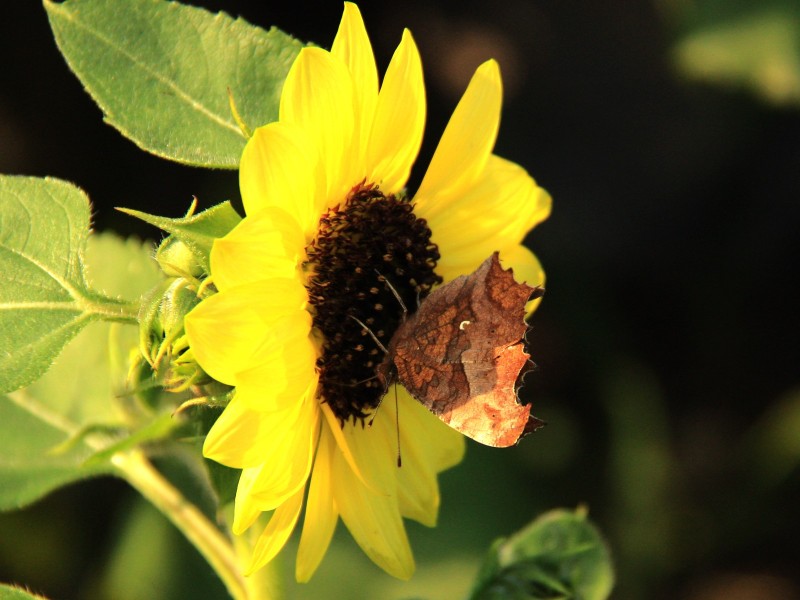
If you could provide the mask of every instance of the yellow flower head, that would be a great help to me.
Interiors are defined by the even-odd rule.
[[[214,378],[236,388],[235,395],[207,436],[204,455],[242,471],[235,501],[234,533],[243,533],[264,511],[274,511],[254,550],[250,572],[263,566],[282,549],[306,505],[296,565],[297,580],[308,581],[324,556],[339,516],[369,558],[395,577],[409,578],[415,568],[402,517],[434,526],[439,506],[438,473],[461,461],[465,442],[398,386],[399,435],[394,401],[384,402],[376,415],[383,391],[374,374],[384,354],[356,320],[365,323],[386,346],[403,313],[386,280],[411,308],[435,285],[472,271],[496,249],[518,279],[533,285],[544,283],[538,260],[520,244],[528,231],[550,213],[550,198],[521,167],[491,154],[499,125],[502,90],[498,65],[490,60],[478,68],[445,131],[417,193],[409,200],[403,190],[422,141],[426,104],[420,56],[410,32],[405,30],[380,86],[372,49],[358,8],[348,2],[331,51],[303,48],[291,69],[282,92],[279,120],[258,129],[247,144],[240,165],[240,188],[247,217],[227,236],[214,242],[210,268],[218,293],[201,302],[186,318],[186,328],[197,362]],[[397,465],[398,442],[402,453],[402,468]]]

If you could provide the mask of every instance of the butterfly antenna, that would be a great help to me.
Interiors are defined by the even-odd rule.
[[[335,381],[328,381],[329,384],[341,387],[357,387],[364,384],[374,380],[378,379],[378,375],[373,375],[373,376],[360,380],[348,383],[341,382]]]
[[[377,415],[377,413],[383,401],[383,396],[382,396],[379,401],[377,406],[375,408],[369,421],[367,422],[368,426],[372,426],[374,422]]]
[[[406,306],[400,295],[388,279],[384,276],[376,269],[375,271],[377,274],[380,281],[384,282],[389,289],[393,294],[397,300],[401,307],[404,314],[409,313]]]
[[[388,354],[388,350],[383,344],[369,327],[356,317],[352,315],[347,315],[352,319],[358,323],[372,338],[381,350],[386,354]]]
[[[400,437],[399,414],[399,407],[397,387],[395,385],[395,393],[396,415],[396,427],[397,449],[397,466],[398,468],[402,467],[401,452]]]

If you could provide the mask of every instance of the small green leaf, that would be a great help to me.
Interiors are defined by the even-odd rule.
[[[4,584],[0,584],[0,600],[46,600],[46,597],[31,593],[21,588]]]
[[[148,424],[116,442],[104,448],[87,459],[83,466],[89,468],[103,464],[106,461],[110,460],[114,453],[132,449],[137,446],[146,442],[158,440],[164,438],[178,426],[179,422],[173,418],[171,414],[164,413]]]
[[[276,28],[266,31],[223,13],[213,14],[201,9],[173,2],[146,0],[70,0],[60,3],[43,0],[58,46],[71,68],[103,111],[107,121],[143,149],[159,156],[183,163],[206,167],[237,168],[246,139],[234,117],[229,102],[228,89],[243,120],[250,129],[277,120],[280,94],[284,80],[302,44]]]
[[[109,425],[97,423],[92,423],[81,428],[70,437],[49,450],[48,454],[56,456],[64,454],[83,443],[90,437],[99,434],[111,438],[122,437],[127,433],[123,426],[117,425]]]
[[[118,210],[140,219],[173,235],[190,249],[199,263],[207,273],[210,272],[209,256],[214,240],[223,237],[233,229],[242,219],[229,202],[226,201],[198,214],[192,214],[194,203],[185,217],[175,219],[151,215],[131,209],[122,208]]]
[[[510,538],[497,541],[488,555],[471,596],[471,600],[498,599],[540,600],[561,599],[588,600],[603,600],[610,595],[614,579],[609,552],[600,534],[586,519],[585,511],[554,510],[544,514]]]
[[[118,323],[94,322],[83,330],[64,349],[46,375],[25,389],[0,397],[0,511],[23,507],[62,485],[90,477],[111,472],[111,466],[105,461],[86,461],[116,441],[120,430],[130,430],[128,407],[122,402],[130,350],[137,347],[138,327]],[[110,234],[90,237],[86,251],[87,273],[93,284],[110,292],[135,297],[140,289],[151,287],[160,278],[152,257],[152,247],[133,241],[124,241]]]
[[[110,472],[110,466],[106,463],[84,466],[84,462],[94,451],[85,442],[73,445],[68,451],[56,454],[50,451],[65,441],[65,436],[75,433],[75,424],[28,394],[19,391],[7,396],[0,396],[0,448],[0,481],[4,482],[0,488],[0,510],[16,509],[27,505],[54,489],[75,481]]]
[[[125,303],[104,296],[92,290],[85,279],[83,254],[89,231],[90,208],[88,199],[83,192],[71,184],[55,179],[6,176],[0,176],[0,349],[0,393],[17,389],[35,380],[43,374],[67,342],[89,323],[97,318],[132,320],[135,314]]]

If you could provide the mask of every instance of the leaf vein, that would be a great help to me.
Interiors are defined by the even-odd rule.
[[[26,302],[0,302],[0,311],[15,310],[72,310],[80,313],[84,312],[74,302],[66,301],[62,302],[54,301],[28,301]]]
[[[126,58],[134,65],[174,92],[177,96],[185,101],[190,107],[223,127],[243,136],[243,134],[236,125],[215,113],[201,102],[185,92],[165,75],[151,68],[147,64],[140,61],[130,53],[115,45],[112,40],[103,35],[102,32],[75,18],[73,14],[67,13],[66,18],[71,21],[78,27],[83,29],[114,51]]]
[[[74,286],[62,276],[46,265],[37,260],[33,257],[15,248],[4,246],[0,246],[9,252],[27,261],[32,264],[45,274],[50,277],[70,295],[75,301],[84,300],[84,296],[77,287]]]
[[[45,335],[37,338],[23,345],[19,345],[14,348],[14,353],[18,355],[23,354],[30,348],[41,345],[48,340],[54,337],[58,337],[64,332],[79,325],[85,321],[92,319],[94,315],[88,312],[81,312],[80,314],[52,330]],[[11,352],[6,352],[6,356],[13,356]],[[77,329],[73,334],[77,333]]]
[[[43,404],[37,401],[34,397],[24,390],[20,390],[5,395],[13,403],[39,420],[68,435],[73,435],[79,431],[79,426],[64,416],[50,409]]]

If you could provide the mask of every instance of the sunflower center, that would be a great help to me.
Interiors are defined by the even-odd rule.
[[[406,198],[393,195],[386,196],[375,186],[362,183],[352,189],[344,203],[329,210],[320,218],[318,237],[306,249],[310,275],[307,286],[310,301],[314,308],[313,326],[322,334],[322,353],[316,364],[320,374],[320,392],[342,424],[350,419],[363,421],[379,403],[384,391],[376,375],[376,369],[383,359],[385,353],[356,320],[361,321],[386,347],[403,317],[403,310],[388,281],[412,313],[434,285],[443,281],[434,271],[439,255],[437,246],[431,242],[431,232],[425,220],[415,217],[411,203]]]

